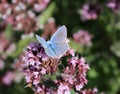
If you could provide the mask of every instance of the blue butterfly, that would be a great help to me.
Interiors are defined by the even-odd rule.
[[[49,41],[46,41],[41,37],[37,35],[36,36],[37,40],[41,43],[45,50],[45,53],[50,57],[55,58],[59,58],[63,56],[69,48],[68,42],[67,39],[67,29],[64,25],[58,29],[53,35]]]

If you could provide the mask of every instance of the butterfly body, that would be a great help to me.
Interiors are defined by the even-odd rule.
[[[67,30],[65,26],[63,26],[59,28],[53,35],[50,40],[51,41],[46,41],[42,38],[40,36],[36,35],[37,40],[41,43],[45,50],[45,53],[50,57],[55,58],[59,58],[63,56],[69,48],[69,46],[67,40]]]
[[[47,41],[47,49],[46,47],[45,51],[50,57],[51,54],[52,53],[52,56],[55,57],[57,56],[57,54],[55,50],[54,45],[49,41]],[[52,52],[50,53],[48,52]],[[50,54],[50,55],[49,55],[49,54]]]

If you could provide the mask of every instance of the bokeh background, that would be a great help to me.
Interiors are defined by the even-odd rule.
[[[70,47],[76,51],[79,54],[85,57],[87,61],[90,65],[90,69],[87,75],[88,83],[84,88],[91,88],[97,87],[100,92],[104,92],[107,94],[120,94],[120,0],[50,0],[0,0],[0,94],[33,94],[33,91],[29,88],[25,88],[26,83],[25,83],[23,74],[20,72],[21,70],[19,66],[20,62],[21,56],[26,46],[31,42],[36,40],[34,35],[37,34],[41,36],[46,39],[49,39],[52,34],[56,31],[58,27],[64,25],[67,27],[68,37],[70,41]]]

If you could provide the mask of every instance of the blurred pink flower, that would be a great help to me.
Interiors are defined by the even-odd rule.
[[[98,89],[96,87],[94,88],[92,89],[94,90],[90,89],[86,89],[81,91],[81,94],[97,94],[98,93]],[[99,94],[103,94],[105,93],[101,93]]]
[[[14,75],[12,71],[8,71],[4,76],[2,79],[2,82],[7,85],[10,85],[12,82],[14,78]]]
[[[109,3],[108,1],[107,6],[113,10],[114,12],[118,12],[119,14],[120,6],[120,1],[118,0],[109,0]]]
[[[57,31],[56,23],[54,18],[49,18],[47,22],[44,26],[43,31],[44,29],[42,36],[44,39],[49,39],[50,36],[54,33],[55,33],[56,29]]]
[[[21,81],[24,77],[23,73],[21,71],[17,70],[17,72],[15,69],[14,73],[14,77],[13,81],[17,83],[20,83]]]
[[[73,38],[73,39],[81,45],[91,46],[92,45],[91,38],[92,40],[92,36],[88,31],[82,30],[77,31],[79,32],[74,33]]]
[[[81,14],[81,18],[83,21],[90,20],[94,20],[98,18],[98,15],[101,9],[100,6],[96,5],[90,5],[84,4],[82,9],[80,10],[79,11],[80,16]]]
[[[37,22],[36,17],[37,19],[37,14],[34,12],[38,12],[39,13],[43,11],[47,6],[50,1],[51,0],[12,0],[12,2],[10,3],[6,0],[2,0],[0,4],[0,19],[2,19],[7,25],[8,23],[11,24],[13,26],[13,30],[18,31],[23,31],[28,33],[38,30]]]
[[[114,9],[116,6],[117,5],[113,2],[109,2],[107,5],[109,8]]]
[[[7,55],[8,54],[12,54],[13,50],[14,52],[16,48],[16,45],[13,43],[12,42],[6,50]]]
[[[69,49],[66,54],[66,56],[69,55],[75,56],[75,50],[73,49]]]

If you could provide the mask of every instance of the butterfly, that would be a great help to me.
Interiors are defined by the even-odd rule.
[[[46,41],[41,37],[37,35],[36,34],[36,38],[41,44],[44,48],[45,49],[45,53],[50,57],[55,58],[59,58],[63,56],[67,51],[69,48],[67,37],[67,29],[64,25],[60,27],[53,35],[49,41]]]

